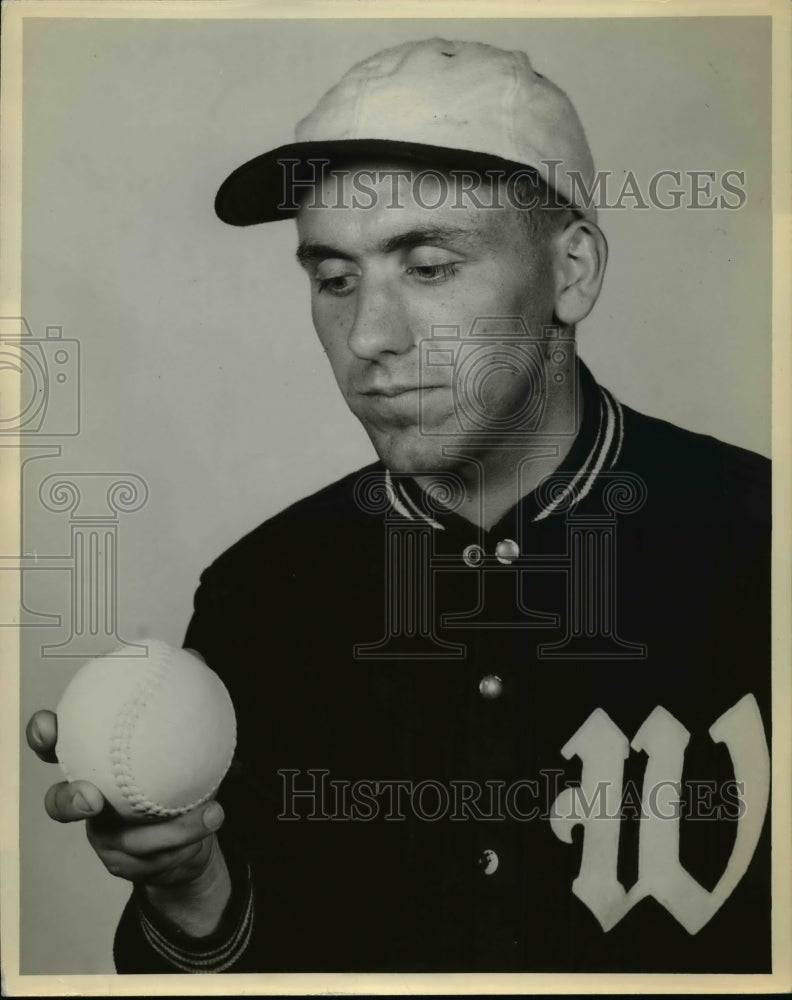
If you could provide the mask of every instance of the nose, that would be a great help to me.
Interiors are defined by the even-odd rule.
[[[373,361],[383,354],[401,354],[407,352],[414,344],[399,296],[386,280],[372,275],[365,275],[358,286],[354,319],[348,337],[348,344],[351,351],[361,359]]]

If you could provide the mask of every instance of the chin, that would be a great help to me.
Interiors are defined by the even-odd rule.
[[[413,429],[408,431],[402,430],[385,434],[370,431],[370,438],[381,461],[391,472],[412,475],[424,475],[448,471],[459,464],[459,459],[443,455],[443,444],[454,444],[453,439],[426,436]]]

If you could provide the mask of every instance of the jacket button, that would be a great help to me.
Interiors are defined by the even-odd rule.
[[[519,557],[520,553],[517,543],[511,539],[504,539],[496,544],[496,557],[499,562],[506,565],[511,564],[513,560]]]
[[[479,685],[479,691],[484,698],[492,700],[497,698],[501,695],[503,688],[503,683],[501,678],[496,675],[487,675],[480,680]]]
[[[464,562],[470,567],[474,567],[480,565],[484,557],[484,550],[478,545],[473,544],[467,546],[462,553]]]
[[[482,852],[478,860],[478,864],[481,868],[484,874],[489,876],[495,873],[499,866],[499,860],[497,855],[493,850],[487,849]]]

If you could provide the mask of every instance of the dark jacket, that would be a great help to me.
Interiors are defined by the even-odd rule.
[[[514,971],[762,972],[770,969],[769,813],[763,796],[770,731],[769,584],[769,462],[752,453],[624,408],[583,369],[583,425],[561,469],[485,533],[448,509],[452,496],[430,497],[376,463],[287,508],[230,548],[203,574],[186,640],[225,680],[238,711],[238,755],[220,794],[228,816],[220,838],[233,869],[234,897],[216,934],[194,942],[165,924],[135,890],[115,936],[118,971]],[[672,865],[650,837],[641,842],[641,809],[651,798],[647,774],[676,779],[672,743],[683,756],[680,823],[654,818],[655,829],[680,831]],[[622,804],[622,822],[602,816],[575,825],[568,812],[585,767],[598,783],[597,805]],[[742,873],[732,887],[720,882],[731,856]],[[618,856],[601,846],[616,829]],[[735,781],[746,776],[751,787],[743,800]],[[661,788],[650,806],[669,810]],[[556,799],[567,819],[548,816]],[[747,846],[738,830],[755,824]]]

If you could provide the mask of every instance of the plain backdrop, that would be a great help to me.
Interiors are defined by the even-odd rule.
[[[181,643],[199,573],[222,550],[273,512],[374,458],[366,436],[345,408],[311,327],[306,280],[293,261],[295,234],[291,222],[234,230],[215,219],[212,204],[217,185],[241,161],[291,139],[293,125],[347,68],[380,48],[435,35],[527,50],[536,68],[566,89],[578,109],[598,166],[620,179],[628,169],[645,182],[658,170],[744,170],[747,202],[740,211],[631,209],[601,212],[612,255],[601,300],[579,331],[579,350],[602,382],[637,409],[769,454],[770,414],[770,23],[762,18],[499,20],[45,20],[27,21],[24,28],[23,309],[36,336],[55,323],[81,345],[81,434],[63,441],[62,456],[30,463],[25,484],[25,548],[51,554],[68,551],[68,518],[40,508],[37,485],[52,472],[131,472],[143,478],[151,493],[144,508],[119,522],[119,629],[127,640],[149,635]],[[129,887],[105,874],[77,827],[63,828],[46,819],[43,792],[59,773],[24,751],[22,767],[22,972],[112,972],[111,937]],[[22,679],[22,719],[37,707],[52,707],[80,661],[40,657],[40,644],[65,637],[65,630],[32,628],[25,633]],[[28,601],[40,610],[68,615],[68,574],[52,570],[27,583]],[[262,607],[262,643],[275,627]]]

